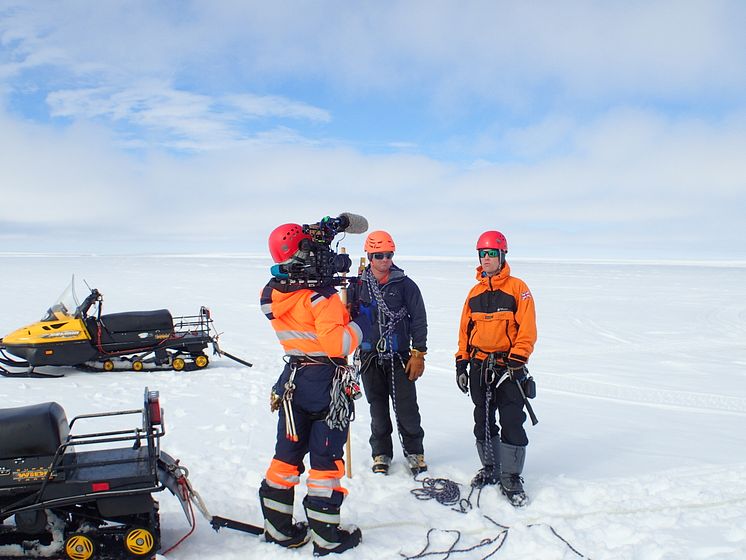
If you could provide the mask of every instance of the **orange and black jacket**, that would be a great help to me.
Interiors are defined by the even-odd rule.
[[[270,321],[287,355],[292,356],[301,356],[339,358],[349,355],[357,348],[363,337],[363,332],[355,321],[351,322],[349,314],[334,287],[302,288],[287,285],[273,278],[262,290],[260,302],[262,311]]]
[[[533,350],[537,334],[534,300],[528,286],[521,280],[510,275],[510,267],[506,262],[499,274],[491,277],[485,276],[480,265],[477,269],[477,284],[469,292],[461,315],[458,350],[455,360],[484,359],[489,352],[505,353],[508,358],[523,363],[527,362]]]

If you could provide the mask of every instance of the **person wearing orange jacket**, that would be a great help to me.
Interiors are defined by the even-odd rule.
[[[266,540],[288,548],[300,547],[313,538],[314,556],[341,553],[358,545],[363,537],[358,527],[340,528],[340,508],[347,491],[340,482],[345,472],[343,449],[347,438],[350,402],[345,403],[345,390],[355,389],[352,369],[346,365],[346,357],[356,349],[371,324],[364,315],[352,321],[334,286],[324,282],[306,281],[278,271],[295,269],[292,264],[303,264],[312,237],[298,224],[283,224],[269,235],[269,249],[276,266],[272,278],[261,292],[261,309],[269,320],[286,354],[287,364],[273,389],[271,407],[279,412],[275,453],[259,490]],[[303,501],[308,522],[293,522],[294,489],[304,468],[303,459],[310,453],[310,469],[307,481],[307,493]]]
[[[499,484],[502,492],[513,506],[524,506],[528,501],[521,476],[524,464],[528,439],[523,425],[526,419],[523,397],[517,384],[528,382],[527,362],[533,351],[537,336],[534,299],[526,283],[512,275],[505,257],[508,250],[506,238],[501,232],[485,231],[479,238],[476,245],[480,262],[476,275],[477,283],[468,294],[461,315],[458,348],[456,355],[456,378],[459,389],[466,394],[470,389],[474,410],[474,432],[478,454],[482,467],[472,481],[472,486],[480,488],[489,484]],[[499,430],[495,418],[499,411]]]

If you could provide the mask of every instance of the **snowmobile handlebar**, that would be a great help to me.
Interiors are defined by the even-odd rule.
[[[81,304],[77,309],[75,315],[76,318],[85,318],[90,308],[94,303],[102,301],[103,297],[101,293],[95,288],[93,288],[90,293]]]

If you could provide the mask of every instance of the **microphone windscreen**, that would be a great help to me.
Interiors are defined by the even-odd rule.
[[[345,232],[355,234],[365,233],[368,229],[368,222],[366,218],[360,215],[345,212],[339,215],[340,219],[344,218],[348,223],[347,227],[343,228]]]

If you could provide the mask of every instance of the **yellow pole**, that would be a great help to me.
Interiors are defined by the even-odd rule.
[[[348,425],[348,432],[345,447],[345,458],[346,474],[348,478],[352,479],[352,463],[351,440],[351,421]],[[345,286],[340,289],[340,297],[343,304],[347,305],[347,287]],[[340,254],[346,254],[347,252],[345,246],[340,249]],[[342,273],[342,278],[346,277],[346,273]]]

